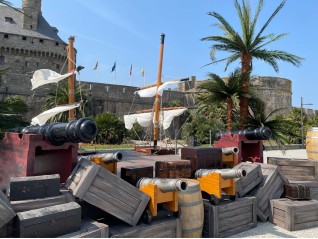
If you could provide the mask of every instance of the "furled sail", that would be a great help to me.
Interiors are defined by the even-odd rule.
[[[146,112],[148,113],[143,113],[126,115],[124,116],[125,128],[129,130],[130,129],[132,128],[135,123],[139,123],[142,127],[147,127],[152,122],[150,121],[154,121],[154,116],[152,112]],[[170,110],[165,110],[160,112],[159,114],[159,118],[160,126],[162,126],[164,130],[165,129],[169,128],[173,119],[176,117],[181,115],[188,108],[178,108],[180,109]]]
[[[54,71],[47,69],[43,69],[35,71],[31,80],[32,88],[31,90],[33,90],[42,85],[48,84],[51,83],[57,83],[57,82],[66,78],[73,74],[75,74],[76,71],[75,71],[68,73],[62,75]]]
[[[54,116],[59,113],[70,110],[76,108],[80,106],[80,103],[75,103],[71,104],[58,106],[49,110],[43,112],[37,116],[31,119],[31,125],[44,125],[47,121],[48,119]]]
[[[158,87],[158,89],[157,91],[157,86],[155,86],[139,90],[134,93],[138,93],[140,97],[154,97],[156,94],[157,92],[161,97],[162,95],[164,90],[168,88],[172,85],[176,84],[180,82],[180,80],[176,80],[172,81],[169,81],[164,83]]]

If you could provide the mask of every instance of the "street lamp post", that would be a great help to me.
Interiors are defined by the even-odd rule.
[[[303,115],[303,106],[306,105],[314,105],[310,103],[306,104],[303,103],[303,99],[301,96],[301,135],[302,145],[302,149],[304,149],[304,130]]]

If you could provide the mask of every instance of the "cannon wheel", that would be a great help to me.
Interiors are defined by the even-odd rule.
[[[235,201],[236,199],[236,195],[232,195],[228,198],[232,201]]]
[[[147,209],[143,212],[142,216],[142,220],[145,224],[149,224],[152,220],[152,216],[151,212]]]
[[[220,201],[218,197],[216,195],[212,194],[211,193],[209,200],[209,202],[213,205],[218,205]]]
[[[181,216],[181,208],[179,207],[177,212],[175,212],[174,211],[173,216],[176,217],[180,218]]]

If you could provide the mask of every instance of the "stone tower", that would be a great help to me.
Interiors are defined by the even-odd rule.
[[[40,16],[42,15],[41,10],[41,0],[23,0],[22,3],[22,11],[24,14],[22,15],[23,19],[23,28],[36,31],[38,28],[38,21]]]

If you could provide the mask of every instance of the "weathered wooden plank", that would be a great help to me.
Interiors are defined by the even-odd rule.
[[[0,228],[4,227],[16,214],[13,210],[7,198],[1,190],[0,191],[0,224]]]
[[[242,169],[246,170],[247,174],[245,177],[240,178],[236,178],[235,181],[236,190],[239,197],[243,197],[245,195],[254,188],[260,183],[262,182],[263,178],[263,177],[260,165],[249,163],[242,162],[234,167],[234,169]]]
[[[181,233],[180,218],[166,218],[164,219],[155,219],[149,224],[144,224],[142,223],[134,227],[129,226],[124,224],[118,225],[110,226],[110,232],[109,230],[110,237],[121,238],[157,238],[161,237],[174,238],[181,238]]]
[[[227,237],[255,227],[256,227],[257,219],[256,197],[245,197],[243,198],[239,198],[235,201],[226,202],[217,206],[211,205],[208,201],[204,200],[204,218],[203,237]]]
[[[282,172],[286,177],[289,180],[309,181],[313,180],[317,181],[318,179],[318,164],[317,160],[309,159],[303,159],[283,158],[269,157],[268,159],[268,163],[270,164],[279,166]]]
[[[13,201],[33,199],[58,196],[60,192],[60,174],[56,174],[52,175],[31,176],[25,177],[10,177],[9,193],[9,197],[11,201]]]
[[[60,238],[108,238],[109,236],[109,226],[105,224],[89,219],[84,219],[83,221],[82,219],[80,226],[80,230],[58,237]]]
[[[281,172],[278,166],[274,165],[258,163],[253,164],[259,164],[261,167],[263,178],[262,182],[249,193],[249,195],[257,197],[257,209],[258,207],[257,213],[258,219],[264,222],[268,219],[270,212],[270,199],[280,198],[284,190],[283,185],[288,183],[287,179]]]
[[[75,197],[69,192],[67,191],[63,191],[59,196],[42,198],[29,200],[16,201],[12,201],[10,202],[14,211],[16,212],[20,212],[32,210],[40,208],[42,208],[57,205],[75,201]]]
[[[138,189],[127,182],[98,165],[93,163],[86,159],[81,158],[78,164],[73,171],[72,174],[67,181],[65,186],[77,197],[79,197],[87,202],[124,221],[131,225],[135,226],[138,222],[149,201],[150,197]],[[80,180],[78,184],[75,184],[73,180],[78,170],[80,170],[79,174]],[[85,168],[85,172],[80,168]]]
[[[76,231],[80,229],[81,215],[81,207],[77,203],[73,202],[69,202],[69,203],[52,206],[44,208],[37,209],[29,211],[17,213],[17,226],[16,231],[18,237],[27,237],[31,238],[38,237],[54,237],[59,236]]]
[[[309,228],[313,227],[318,225],[318,212],[313,209],[318,207],[318,201],[314,200],[302,201],[297,201],[284,198],[279,199],[271,200],[271,210],[273,221],[273,223],[287,230],[291,231]]]

